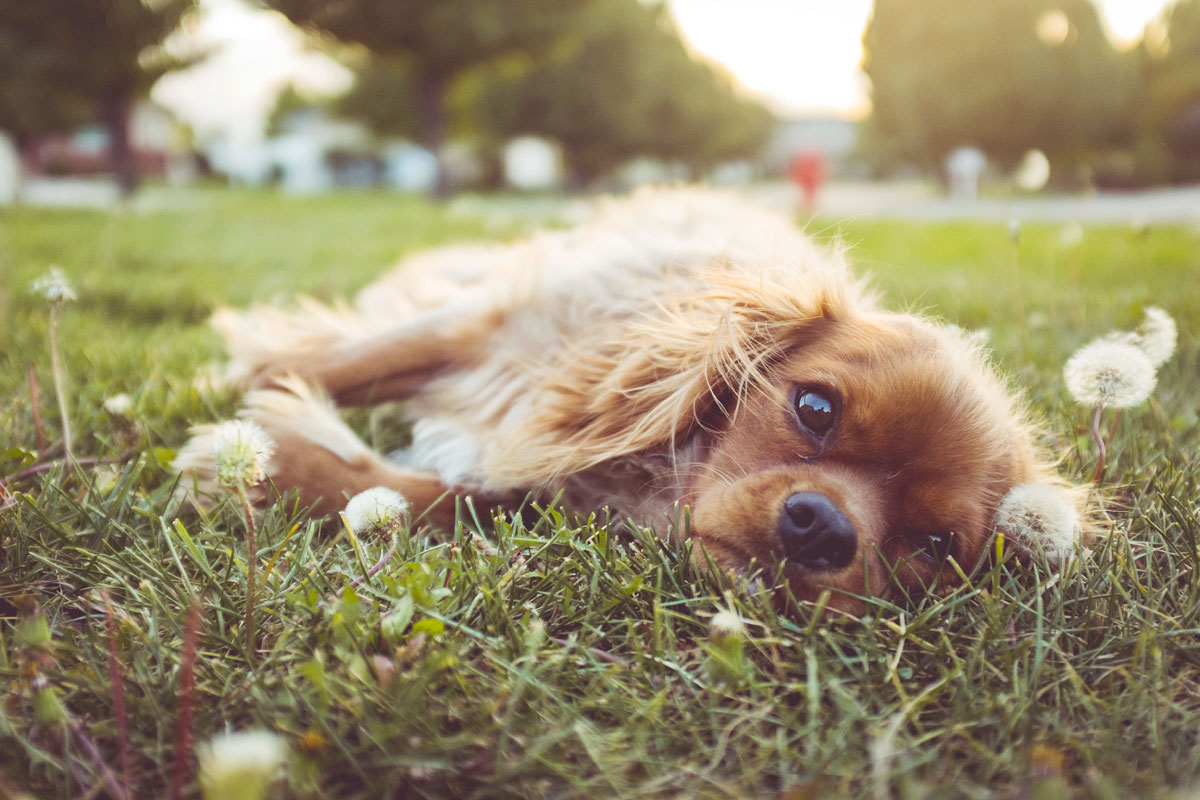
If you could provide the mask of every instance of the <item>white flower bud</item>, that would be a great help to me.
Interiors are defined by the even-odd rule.
[[[287,758],[287,746],[283,739],[276,734],[264,731],[244,731],[219,734],[197,749],[202,794],[205,800],[262,800],[269,786],[279,777],[282,766]]]
[[[275,449],[274,443],[263,429],[254,423],[242,420],[222,422],[213,429],[212,436],[217,484],[227,489],[245,488],[257,485],[265,480],[268,466]]]

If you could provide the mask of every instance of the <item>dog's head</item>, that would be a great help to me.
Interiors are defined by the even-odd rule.
[[[953,581],[956,574],[949,559],[969,571],[992,539],[1001,503],[1018,487],[1043,486],[1067,508],[1068,527],[1074,528],[1074,496],[1057,487],[1021,410],[972,341],[958,331],[909,316],[829,305],[795,331],[793,340],[746,384],[734,410],[713,433],[703,463],[690,487],[693,529],[707,556],[723,568],[781,564],[796,599],[814,601],[825,588],[833,590],[832,606],[851,611],[860,605],[854,595],[880,595],[898,587],[921,594],[939,577]],[[1053,559],[1067,555],[1061,531],[1048,530],[1045,543],[1029,539],[1026,526],[1009,532],[1021,547],[1046,550]]]
[[[770,269],[751,274],[733,269],[712,274],[702,293],[674,300],[653,318],[596,339],[606,342],[604,352],[584,353],[559,373],[547,412],[541,416],[543,446],[532,450],[541,461],[529,467],[567,473],[615,458],[667,448],[680,454],[675,495],[691,506],[691,529],[699,559],[739,573],[781,564],[795,598],[811,601],[830,588],[832,607],[854,612],[863,605],[857,596],[885,594],[896,586],[922,594],[939,577],[954,580],[951,558],[965,571],[974,565],[1000,526],[1018,547],[1062,560],[1072,552],[1078,527],[1077,493],[1059,485],[1018,400],[997,376],[975,341],[958,330],[913,316],[883,312],[837,269],[822,272]],[[1042,502],[1035,508],[1003,509],[1013,493],[1030,492]]]

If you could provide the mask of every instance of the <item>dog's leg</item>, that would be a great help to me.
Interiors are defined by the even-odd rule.
[[[286,375],[295,374],[324,389],[339,405],[362,405],[406,398],[439,374],[477,362],[488,340],[505,318],[502,311],[448,307],[424,313],[379,331],[367,331],[353,325],[353,318],[330,312],[325,316],[285,313],[270,309],[218,313],[213,322],[229,340],[231,380],[258,388],[277,386]]]
[[[241,417],[262,426],[276,446],[268,471],[269,480],[280,493],[296,488],[303,504],[314,506],[314,515],[328,515],[343,510],[349,497],[367,489],[382,486],[399,491],[412,505],[413,520],[449,531],[455,523],[455,498],[467,493],[450,488],[434,475],[403,469],[387,463],[363,442],[342,422],[329,402],[297,378],[282,379],[281,388],[249,392]],[[194,486],[202,497],[216,491],[213,447],[211,432],[214,426],[200,426],[176,458],[175,468],[183,474],[182,485],[189,490]],[[504,505],[515,509],[522,498],[485,496],[474,492],[479,506]],[[267,486],[259,486],[251,495],[259,503],[267,499]]]

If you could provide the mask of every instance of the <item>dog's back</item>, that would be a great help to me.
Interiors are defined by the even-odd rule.
[[[413,425],[413,445],[402,461],[417,469],[433,472],[452,485],[508,489],[511,482],[485,466],[484,452],[492,441],[509,438],[537,412],[539,385],[565,361],[591,358],[608,348],[615,331],[671,311],[663,306],[694,294],[712,273],[739,271],[749,275],[782,265],[822,286],[849,280],[841,256],[818,247],[788,219],[731,194],[690,189],[640,191],[631,198],[600,201],[590,221],[571,229],[543,232],[516,243],[453,245],[416,254],[358,293],[352,306],[327,307],[305,299],[294,311],[270,307],[218,312],[214,321],[228,341],[231,381],[254,384],[273,374],[307,374],[333,357],[343,373],[356,352],[366,353],[383,340],[389,352],[427,350],[431,362],[420,380],[407,382],[397,392],[373,365],[374,387],[355,384],[351,402],[406,399],[404,412]]]

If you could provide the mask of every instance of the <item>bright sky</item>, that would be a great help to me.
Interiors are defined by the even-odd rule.
[[[859,70],[862,33],[870,13],[870,0],[667,0],[682,33],[697,52],[723,65],[751,92],[783,114],[831,114],[858,118],[868,112],[867,85]],[[153,97],[193,124],[201,136],[227,133],[242,141],[255,139],[277,91],[291,81],[316,92],[335,92],[349,84],[347,72],[324,56],[306,50],[301,36],[281,15],[248,9],[240,0],[203,0],[205,12],[189,32],[198,42],[218,48],[206,62],[187,72],[166,77],[155,89]],[[1115,42],[1126,46],[1139,38],[1143,29],[1171,0],[1094,0]]]

